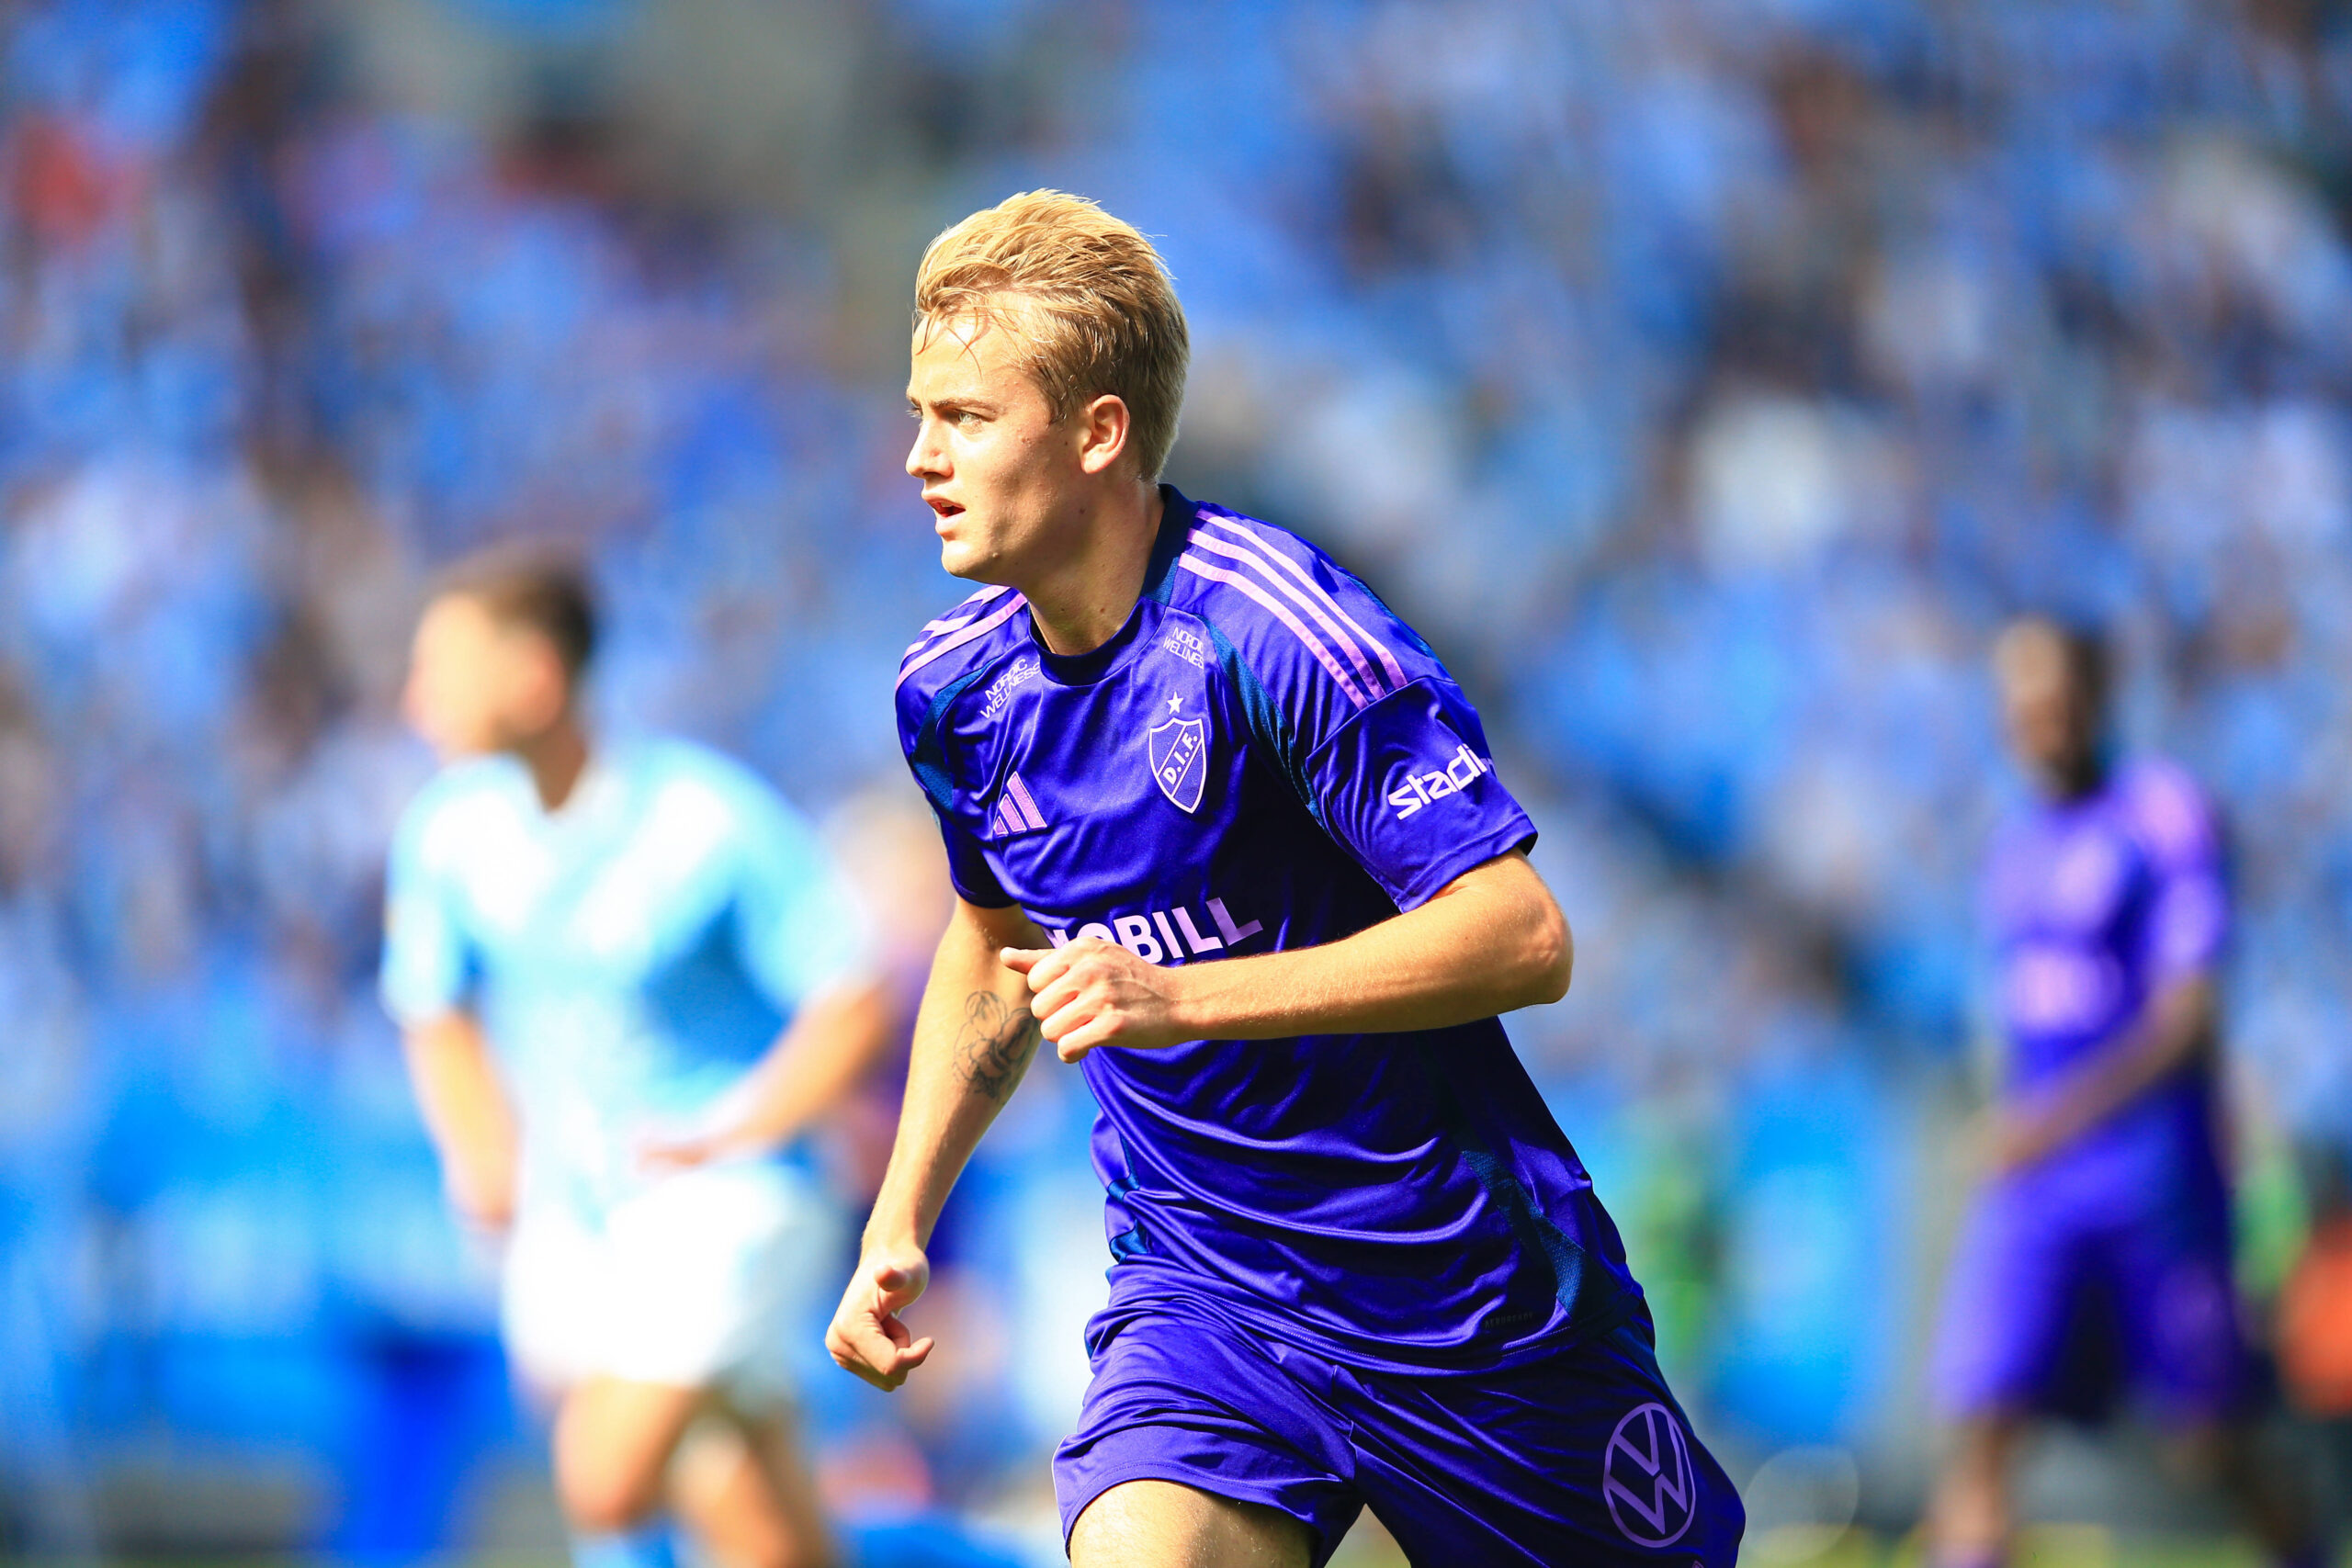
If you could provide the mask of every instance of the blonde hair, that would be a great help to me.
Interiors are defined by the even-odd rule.
[[[1016,333],[1031,350],[1033,373],[1057,421],[1089,397],[1119,396],[1130,412],[1129,444],[1146,480],[1158,479],[1175,440],[1189,359],[1189,330],[1170,274],[1146,237],[1091,201],[1052,189],[1019,193],[950,227],[930,243],[918,271],[914,322],[926,337],[952,320],[973,320]],[[1002,308],[1012,302],[1029,307],[1018,312]]]

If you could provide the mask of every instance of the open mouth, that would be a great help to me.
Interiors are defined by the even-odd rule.
[[[932,508],[939,520],[943,522],[961,514],[965,509],[962,505],[941,498],[925,497],[926,503]]]

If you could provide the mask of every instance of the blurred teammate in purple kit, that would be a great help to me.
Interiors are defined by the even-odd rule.
[[[1939,1397],[1961,1428],[1935,1500],[1933,1532],[1943,1568],[1982,1568],[2001,1562],[2011,1529],[2010,1472],[2018,1440],[2036,1416],[2093,1413],[2109,1390],[2083,1384],[2121,1379],[2171,1433],[2177,1463],[2224,1485],[2279,1562],[2322,1561],[2302,1507],[2256,1471],[2246,1435],[2250,1371],[2233,1286],[2229,1199],[2218,1143],[2215,973],[2230,919],[2217,823],[2193,782],[2157,760],[2111,763],[2105,749],[2106,660],[2096,638],[2037,616],[2018,621],[1998,640],[1994,660],[2010,745],[2042,798],[2005,828],[1993,847],[1984,891],[2007,1062],[1986,1141],[1992,1175],[1967,1220],[1952,1266],[1934,1370]]]
[[[1044,1038],[1081,1069],[1100,1105],[1092,1156],[1106,1189],[1112,1301],[1087,1333],[1095,1378],[1054,1470],[1069,1550],[1079,1568],[1323,1562],[1368,1505],[1418,1565],[1731,1564],[1743,1524],[1738,1499],[1657,1374],[1647,1313],[1613,1227],[1495,1017],[1565,992],[1571,962],[1566,920],[1524,856],[1535,829],[1498,779],[1476,714],[1427,646],[1359,582],[1295,535],[1183,496],[1156,481],[1174,436],[1187,357],[1185,321],[1160,261],[1136,231],[1077,198],[1039,191],[973,216],[935,241],[918,276],[910,457],[951,573],[989,585],[923,629],[896,687],[903,747],[942,826],[958,899],[921,1010],[898,1145],[828,1342],[838,1362],[892,1389],[930,1354],[899,1317],[925,1287],[924,1242],[950,1186]]]

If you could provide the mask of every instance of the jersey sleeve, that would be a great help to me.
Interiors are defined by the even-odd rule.
[[[2133,819],[2149,860],[2152,884],[2144,939],[2150,973],[2165,980],[2186,977],[2211,971],[2220,961],[2229,932],[2230,916],[2225,867],[2218,824],[2209,803],[2190,779],[2170,768],[2152,770],[2135,791]]]
[[[900,747],[918,786],[923,791],[940,831],[952,885],[963,901],[981,908],[1001,908],[1013,903],[989,867],[978,837],[959,820],[956,808],[956,788],[942,731],[944,711],[968,682],[969,671],[959,671],[944,679],[918,668],[913,680],[903,676],[896,693],[896,712]]]
[[[978,840],[934,805],[933,814],[941,834],[952,886],[963,901],[981,908],[1001,908],[1013,902],[988,864]]]
[[[1302,775],[1329,832],[1388,893],[1401,909],[1413,909],[1465,871],[1534,841],[1532,820],[1498,780],[1477,715],[1459,688],[1441,675],[1429,675],[1369,704],[1308,754]]]
[[[870,978],[873,969],[871,929],[865,908],[811,825],[796,811],[763,790],[746,792],[738,806],[741,877],[737,894],[735,927],[739,956],[760,988],[779,1010],[789,1014],[817,990]]]
[[[1293,787],[1330,836],[1405,909],[1414,908],[1466,870],[1534,840],[1532,821],[1498,780],[1476,712],[1429,647],[1362,583],[1297,536],[1222,509],[1203,508],[1175,564],[1176,603],[1207,621],[1221,661],[1230,663],[1252,734],[1275,755]]]
[[[479,974],[478,954],[458,914],[455,890],[445,871],[427,854],[433,809],[430,797],[413,806],[395,836],[387,868],[386,920],[379,989],[388,1012],[402,1027],[420,1025],[460,1009],[469,1000]]]

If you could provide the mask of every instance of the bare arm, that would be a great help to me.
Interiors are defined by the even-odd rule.
[[[809,998],[774,1043],[728,1099],[714,1126],[695,1138],[650,1145],[643,1153],[649,1165],[683,1167],[784,1145],[830,1110],[877,1065],[891,1044],[895,1011],[886,988],[876,982],[862,982],[821,991]]]
[[[988,909],[959,901],[938,947],[915,1027],[908,1085],[892,1156],[865,1231],[861,1258],[826,1338],[835,1361],[879,1388],[895,1389],[928,1356],[932,1340],[915,1341],[897,1316],[928,1284],[924,1247],[948,1193],[983,1134],[1017,1088],[1040,1038],[1023,979],[1003,965],[999,953],[1009,945],[1036,942],[1042,934],[1019,908]]]
[[[2093,1055],[2051,1094],[2030,1105],[1996,1117],[1991,1155],[1996,1169],[2010,1170],[2042,1159],[2123,1110],[2211,1046],[2216,1020],[2216,993],[2210,976],[2196,975],[2172,981],[2155,993],[2131,1031],[2112,1046]]]
[[[1153,1049],[1193,1039],[1285,1038],[1303,1034],[1413,1031],[1442,1027],[1562,998],[1574,965],[1572,935],[1555,898],[1523,854],[1515,852],[1474,867],[1419,907],[1336,942],[1301,950],[1177,967],[1153,966],[1117,945],[1086,939],[1055,951],[1009,951],[1003,961],[1027,976],[1034,1012],[1065,1062],[1102,1045]]]
[[[470,1220],[500,1229],[512,1220],[515,1192],[516,1131],[514,1119],[489,1046],[475,1019],[463,1011],[454,1011],[403,1031],[404,1055],[424,1122],[441,1160],[445,1184],[453,1203]]]

